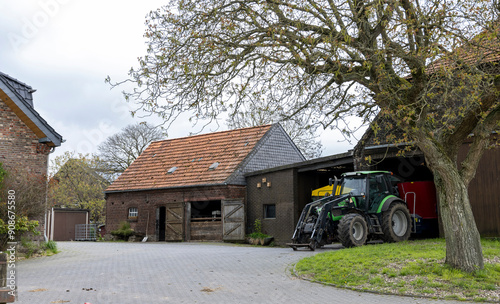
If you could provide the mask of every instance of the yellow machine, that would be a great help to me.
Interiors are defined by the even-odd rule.
[[[333,185],[329,185],[319,188],[313,190],[311,194],[312,200],[313,201],[329,196],[332,194]],[[337,193],[334,195],[339,195],[340,193],[340,186],[337,187]]]

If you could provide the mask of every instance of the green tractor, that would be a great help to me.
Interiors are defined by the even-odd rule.
[[[400,180],[387,171],[364,171],[360,172],[343,173],[340,180],[335,179],[331,195],[308,204],[304,207],[289,246],[296,250],[301,247],[307,247],[311,250],[339,240],[345,248],[364,245],[368,239],[380,239],[386,242],[397,242],[407,240],[412,232],[412,220],[405,201],[399,197],[397,185]]]

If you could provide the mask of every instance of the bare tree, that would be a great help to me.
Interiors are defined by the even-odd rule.
[[[151,142],[163,139],[162,131],[146,123],[141,123],[134,125],[129,125],[122,129],[120,132],[109,137],[102,143],[98,146],[99,156],[104,166],[105,171],[113,175],[119,174],[125,171],[128,167],[147,147]]]
[[[149,39],[148,54],[139,59],[139,67],[130,71],[128,80],[135,83],[136,89],[125,93],[126,100],[135,99],[142,110],[157,114],[170,124],[181,113],[189,112],[194,119],[214,119],[223,111],[235,116],[248,102],[260,102],[291,117],[298,115],[311,118],[309,125],[320,124],[327,127],[348,116],[358,116],[367,123],[377,115],[384,121],[390,119],[401,132],[400,137],[388,136],[387,141],[413,143],[424,153],[428,165],[434,175],[440,199],[440,210],[447,243],[446,264],[471,272],[484,266],[479,234],[471,211],[467,187],[474,175],[479,161],[489,142],[491,132],[499,129],[500,114],[498,65],[489,63],[498,61],[499,45],[496,24],[497,12],[493,2],[484,0],[430,0],[426,1],[400,0],[373,1],[335,0],[173,0],[166,6],[149,14],[145,36]],[[470,134],[475,134],[464,163],[457,165],[458,149]],[[371,129],[378,131],[377,123]]]

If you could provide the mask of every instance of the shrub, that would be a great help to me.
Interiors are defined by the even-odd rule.
[[[44,244],[44,248],[46,251],[50,251],[55,254],[58,253],[57,247],[57,243],[54,241],[49,241]]]
[[[112,235],[119,238],[119,239],[126,240],[132,235],[134,234],[134,230],[130,228],[130,223],[126,222],[122,222],[119,229],[112,231],[111,232]]]

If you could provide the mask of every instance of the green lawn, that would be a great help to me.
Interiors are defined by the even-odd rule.
[[[299,277],[340,287],[402,295],[423,296],[435,298],[481,301],[500,302],[500,240],[482,240],[485,269],[471,274],[452,269],[444,264],[445,254],[445,241],[441,238],[431,240],[421,240],[387,244],[371,244],[360,247],[325,252],[299,261],[295,266],[294,271]]]

